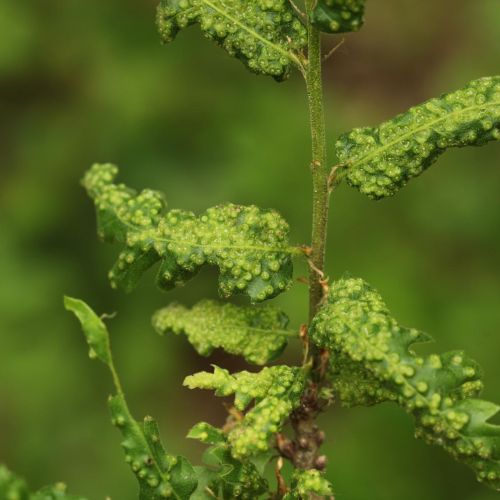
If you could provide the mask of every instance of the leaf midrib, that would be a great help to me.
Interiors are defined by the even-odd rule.
[[[302,253],[302,251],[299,247],[287,246],[283,248],[267,246],[249,245],[228,245],[202,244],[185,240],[178,240],[170,238],[162,238],[154,236],[152,240],[165,243],[170,243],[183,244],[195,247],[217,249],[229,249],[252,250],[267,253],[287,253],[291,255],[297,255]],[[107,205],[107,209],[111,209],[121,223],[132,231],[137,232],[144,231],[146,228],[132,224],[124,219],[118,214],[113,205]],[[104,225],[104,227],[112,227],[112,223],[110,222]],[[149,226],[156,230],[156,226]]]
[[[357,160],[347,161],[345,163],[346,165],[355,166],[363,165],[377,155],[382,153],[415,134],[425,129],[430,128],[439,123],[452,117],[481,108],[488,108],[500,105],[500,101],[494,101],[490,103],[468,107],[448,114],[430,122],[400,136],[395,140],[375,149],[366,155]],[[378,132],[381,126],[380,126],[375,128]]]
[[[271,47],[286,57],[295,64],[300,67],[300,62],[298,58],[294,54],[283,49],[278,45],[271,42],[254,30],[244,24],[235,18],[228,12],[229,8],[221,1],[221,4],[228,10],[226,11],[218,7],[213,3],[209,0],[202,0],[203,3],[217,12],[238,26],[243,30],[249,33],[249,34],[263,43]]]

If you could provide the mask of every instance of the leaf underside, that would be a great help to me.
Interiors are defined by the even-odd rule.
[[[291,286],[293,270],[292,255],[299,252],[288,244],[289,226],[276,211],[261,209],[255,206],[242,206],[231,204],[220,205],[209,209],[199,216],[185,210],[171,210],[165,213],[165,202],[162,193],[147,190],[138,193],[122,184],[112,183],[118,172],[117,166],[105,164],[93,166],[85,175],[83,184],[96,206],[98,234],[105,241],[122,244],[123,248],[116,263],[109,274],[112,286],[130,291],[134,288],[144,272],[160,261],[160,266],[156,280],[159,287],[168,290],[181,285],[194,276],[203,265],[213,265],[219,267],[219,290],[221,295],[226,298],[234,294],[247,294],[254,303],[276,296]]]
[[[235,408],[239,411],[244,411],[254,399],[256,403],[245,415],[242,421],[235,424],[234,428],[228,433],[228,439],[233,457],[237,459],[241,459],[261,453],[269,448],[269,438],[279,430],[293,410],[299,405],[305,382],[304,372],[299,368],[284,366],[265,367],[259,373],[252,373],[245,371],[231,375],[227,370],[214,366],[214,373],[201,372],[186,378],[183,384],[192,389],[214,389],[217,396],[228,396],[235,393]]]
[[[313,10],[310,15],[312,23],[316,25],[323,31],[327,33],[341,33],[358,31],[362,26],[364,22],[364,18],[365,0],[318,0],[316,6]]]
[[[314,344],[331,352],[333,363],[331,375],[338,394],[343,397],[346,405],[371,404],[388,400],[396,402],[415,418],[418,436],[430,443],[440,445],[456,459],[467,464],[475,471],[477,478],[495,489],[500,490],[500,426],[488,423],[489,419],[497,413],[500,407],[492,403],[474,398],[481,391],[480,370],[477,364],[458,351],[424,357],[417,356],[410,348],[414,343],[428,340],[427,336],[415,330],[402,327],[393,319],[379,294],[361,279],[341,279],[331,286],[328,300],[313,321],[309,337]]]
[[[492,76],[472,81],[462,89],[425,102],[376,127],[357,128],[339,138],[336,146],[339,159],[344,166],[343,173],[349,183],[371,198],[378,199],[393,195],[411,179],[419,175],[435,162],[438,157],[451,147],[480,146],[490,141],[500,139],[500,76]]]
[[[115,381],[118,394],[109,398],[109,406],[113,423],[120,431],[123,437],[122,446],[125,452],[125,460],[129,464],[139,483],[139,500],[162,500],[168,498],[180,500],[188,500],[197,485],[196,473],[190,463],[183,457],[167,454],[161,442],[157,423],[150,417],[146,417],[142,423],[137,422],[131,414],[123,394],[118,386],[119,382]],[[107,365],[115,380],[116,376],[113,365],[108,331],[100,319],[87,304],[80,300],[66,297],[65,302],[66,309],[74,313],[80,322],[84,334],[92,353],[98,353],[97,358]]]
[[[254,73],[273,76],[276,80],[282,80],[288,77],[291,65],[298,63],[297,53],[307,44],[306,30],[296,15],[288,0],[161,0],[157,13],[157,24],[162,40],[166,43],[173,41],[180,30],[193,24],[198,24],[204,35],[222,47],[231,55],[239,59]]]
[[[257,307],[241,307],[231,304],[218,302],[210,300],[203,300],[190,309],[178,304],[172,304],[156,312],[153,318],[153,325],[160,335],[170,331],[176,334],[184,333],[200,355],[208,356],[217,348],[221,348],[231,354],[243,356],[248,362],[259,365],[263,365],[275,358],[283,351],[287,344],[287,337],[294,333],[285,329],[288,322],[287,316],[277,308],[271,306]]]

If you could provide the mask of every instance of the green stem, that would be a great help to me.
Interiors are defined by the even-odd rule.
[[[325,125],[321,68],[322,62],[320,31],[308,21],[308,63],[305,74],[310,117],[310,122],[312,145],[312,157],[311,166],[313,186],[313,206],[312,237],[310,261],[309,306],[309,322],[315,316],[323,297],[323,287],[321,281],[324,277],[324,270],[329,201],[329,173],[326,168],[327,160]],[[316,419],[325,404],[318,395],[323,376],[322,363],[322,355],[319,350],[313,349],[312,359],[313,371],[311,382],[302,397],[301,405],[291,416],[291,422],[295,435],[290,445],[292,461],[296,468],[305,470],[316,468],[322,470],[326,464],[326,458],[319,455],[319,449],[325,437],[316,424]],[[308,16],[314,4],[314,0],[307,0]],[[321,498],[313,494],[310,498]]]
[[[324,270],[329,202],[327,160],[322,80],[321,66],[322,62],[321,45],[321,35],[319,30],[308,21],[308,58],[309,62],[306,72],[306,80],[310,119],[312,146],[312,157],[311,166],[313,185],[313,209],[312,230],[310,283],[309,302],[309,320],[313,318],[316,313],[321,301],[323,293],[321,284],[322,274]]]

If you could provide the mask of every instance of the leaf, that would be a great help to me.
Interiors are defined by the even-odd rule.
[[[61,482],[51,486],[46,486],[34,493],[30,493],[25,480],[15,475],[4,466],[0,464],[0,499],[3,500],[85,500],[83,497],[72,495],[66,493],[66,485]]]
[[[473,398],[482,388],[479,366],[458,351],[424,357],[417,356],[411,349],[412,344],[429,339],[416,330],[401,327],[391,315],[379,294],[361,279],[341,279],[331,287],[328,300],[313,320],[309,334],[311,340],[317,347],[329,349],[334,360],[338,355],[350,374],[359,373],[358,378],[366,382],[360,392],[351,391],[348,404],[364,404],[369,396],[380,402],[385,399],[395,401],[415,418],[418,436],[422,437],[428,442],[441,446],[456,459],[469,465],[475,472],[479,480],[500,491],[500,427],[487,422],[500,408],[494,404]]]
[[[199,487],[192,500],[198,500],[215,497],[230,500],[237,498],[246,498],[250,499],[257,498],[268,490],[268,484],[256,466],[248,459],[239,460],[232,457],[227,440],[227,436],[220,430],[202,421],[193,427],[187,435],[191,438],[198,439],[204,443],[211,442],[215,445],[207,449],[203,456],[206,467],[197,468]]]
[[[64,483],[58,483],[51,486],[44,487],[35,493],[30,496],[30,500],[85,500],[84,498],[79,496],[73,495],[66,493],[67,488]]]
[[[279,81],[288,77],[291,65],[301,66],[297,53],[307,44],[307,32],[287,0],[161,0],[157,13],[157,25],[164,44],[173,41],[180,30],[193,24],[198,24],[204,35],[222,47],[231,55],[242,61],[248,69],[257,74],[271,75]]]
[[[323,31],[329,33],[341,33],[354,31],[358,31],[362,26],[364,22],[364,18],[365,0],[317,0],[317,4],[310,14],[311,22],[319,27]]]
[[[83,183],[89,195],[96,202],[98,233],[103,240],[120,243],[124,246],[117,262],[110,273],[111,284],[129,291],[134,288],[144,272],[157,262],[161,262],[157,278],[158,285],[166,290],[183,284],[197,273],[201,266],[207,264],[216,266],[220,269],[219,290],[223,298],[235,294],[246,294],[254,301],[262,301],[283,292],[292,284],[292,255],[301,253],[298,248],[290,247],[288,243],[289,226],[276,211],[260,209],[256,206],[220,205],[209,209],[200,216],[181,210],[172,210],[164,214],[165,203],[161,194],[150,190],[144,190],[139,194],[123,185],[112,183],[118,172],[117,166],[107,164],[93,166],[84,177]]]
[[[222,430],[216,428],[205,422],[200,422],[193,427],[188,433],[187,437],[192,439],[196,439],[206,444],[220,444],[226,442],[226,438]]]
[[[203,300],[197,304],[190,310],[179,304],[172,304],[156,312],[153,318],[153,326],[161,334],[170,331],[176,334],[184,333],[200,355],[207,356],[211,354],[215,348],[221,348],[231,354],[243,356],[248,362],[259,365],[263,365],[275,358],[283,351],[287,344],[287,337],[293,336],[298,337],[293,331],[285,329],[288,322],[287,316],[278,309],[271,306],[258,308],[252,307],[241,307],[231,304],[224,304],[209,300]]]
[[[314,469],[308,470],[300,470],[296,469],[293,474],[292,479],[292,489],[284,496],[284,500],[299,500],[309,498],[314,495],[315,496],[327,497],[333,499],[333,495],[331,483],[328,481],[320,471]]]
[[[21,478],[15,475],[3,465],[0,464],[0,498],[3,499],[24,500],[28,500],[30,495],[26,482]]]
[[[215,487],[211,485],[216,479],[217,475],[215,471],[203,466],[195,466],[194,469],[198,480],[196,489],[191,496],[189,500],[212,500],[215,498],[221,498],[210,488]]]
[[[254,399],[256,404],[247,412],[242,421],[229,432],[228,439],[233,457],[237,459],[253,456],[268,449],[271,436],[278,432],[290,414],[300,403],[300,397],[304,389],[305,381],[305,375],[301,368],[284,366],[267,367],[256,373],[244,371],[231,375],[227,370],[214,366],[214,373],[201,372],[186,378],[183,384],[192,389],[214,389],[217,396],[224,396],[235,395],[235,406],[237,410],[244,411]]]
[[[110,398],[109,403],[113,424],[118,427],[124,438],[122,445],[126,454],[125,459],[132,469],[138,480],[140,487],[140,500],[171,498],[180,499],[189,499],[191,494],[196,488],[197,482],[194,469],[184,457],[175,457],[166,453],[160,440],[157,424],[151,417],[146,417],[142,425],[133,419],[128,409],[124,396],[120,394]]]
[[[111,361],[111,354],[109,342],[109,338],[106,327],[103,322],[92,310],[86,303],[81,300],[65,296],[64,303],[66,310],[73,312],[77,317],[80,322],[88,344],[90,348],[89,354],[91,358],[96,357],[101,361],[108,365]]]
[[[109,336],[106,326],[86,303],[80,300],[65,297],[65,305],[67,309],[75,313],[80,322],[91,351],[96,353],[96,357],[108,366],[118,394],[109,398],[109,404],[113,424],[119,429],[123,436],[122,446],[125,452],[125,460],[130,466],[138,481],[140,490],[139,500],[161,500],[167,498],[171,498],[179,500],[188,500],[197,486],[197,481],[194,469],[185,458],[167,454],[161,442],[158,427],[154,419],[146,417],[142,423],[137,422],[132,416],[126,402],[111,354]]]
[[[500,139],[500,76],[492,76],[472,81],[462,89],[430,100],[414,107],[377,127],[358,128],[341,136],[337,142],[337,151],[340,161],[345,167],[343,173],[350,185],[357,188],[371,198],[378,199],[393,195],[411,179],[418,176],[437,160],[439,156],[451,147],[480,146],[490,141]]]

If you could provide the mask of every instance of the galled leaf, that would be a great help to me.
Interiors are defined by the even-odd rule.
[[[323,498],[329,498],[333,499],[333,495],[331,483],[328,481],[320,471],[314,469],[308,470],[300,470],[296,469],[293,474],[291,491],[286,494],[283,500],[301,500],[309,498],[313,496],[320,496]]]
[[[414,107],[377,127],[358,128],[341,136],[337,142],[337,154],[344,167],[341,175],[345,176],[350,184],[371,198],[377,199],[393,195],[411,179],[419,175],[431,165],[443,153],[450,147],[480,146],[490,141],[500,139],[500,76],[482,78],[471,82],[462,89],[433,99]]]
[[[256,403],[245,415],[242,421],[236,425],[228,434],[228,439],[233,457],[240,459],[258,454],[268,449],[271,436],[278,432],[290,414],[300,403],[300,397],[304,389],[305,381],[305,374],[301,368],[284,366],[276,366],[263,368],[259,373],[252,373],[245,371],[231,375],[227,370],[214,366],[214,373],[201,372],[186,378],[183,384],[192,389],[214,389],[217,396],[235,395],[235,406],[237,410],[244,411],[254,399]]]
[[[219,429],[213,427],[205,422],[201,422],[193,427],[188,434],[189,438],[198,439],[204,443],[210,443],[214,445],[207,449],[203,456],[203,460],[206,466],[197,469],[199,480],[198,489],[190,500],[198,500],[215,497],[230,500],[238,498],[251,500],[260,496],[268,490],[268,484],[251,461],[247,459],[237,460],[231,454],[226,435]]]
[[[358,31],[362,26],[364,22],[364,18],[365,0],[317,0],[316,6],[311,13],[311,19],[312,23],[318,26],[323,31],[329,33],[341,33],[354,31]]]
[[[166,290],[181,285],[196,274],[201,266],[207,264],[216,266],[220,269],[219,290],[224,298],[238,293],[248,295],[252,301],[261,301],[273,297],[287,289],[292,284],[292,255],[299,254],[300,250],[288,244],[289,226],[276,211],[260,209],[256,206],[220,205],[209,209],[200,216],[181,210],[173,210],[163,213],[165,203],[161,193],[145,189],[139,194],[121,184],[112,183],[119,170],[113,164],[93,165],[84,178],[83,183],[90,197],[94,200],[97,212],[98,233],[104,241],[122,243],[124,247],[116,264],[110,272],[111,284],[129,290],[133,289],[144,272],[157,262],[161,262],[157,277],[158,286]]]
[[[200,355],[209,356],[215,348],[221,348],[229,353],[242,356],[251,363],[262,365],[275,358],[281,353],[287,344],[287,337],[297,336],[294,332],[285,329],[288,322],[287,316],[276,308],[271,306],[261,307],[241,307],[231,304],[225,304],[210,300],[204,300],[197,304],[190,310],[179,304],[172,304],[156,312],[153,318],[153,325],[160,334],[170,331],[176,334],[184,333]]]
[[[479,366],[459,352],[449,352],[442,355],[418,356],[410,349],[413,343],[429,339],[416,330],[401,327],[391,315],[379,294],[361,279],[340,279],[331,287],[327,302],[315,317],[310,330],[310,339],[314,344],[331,352],[333,361],[339,356],[342,364],[336,365],[336,373],[344,365],[351,374],[357,371],[360,375],[352,380],[355,385],[360,379],[364,382],[355,390],[343,392],[348,404],[363,404],[367,402],[379,402],[386,399],[395,401],[416,418],[417,435],[431,443],[440,445],[455,458],[467,464],[474,469],[479,480],[500,491],[500,427],[487,422],[500,408],[492,403],[472,398],[478,394],[482,387]]]
[[[119,429],[123,436],[122,446],[125,452],[125,458],[137,478],[140,489],[139,500],[162,500],[166,498],[173,498],[179,500],[188,500],[197,485],[196,475],[192,466],[185,458],[178,456],[173,456],[166,453],[161,442],[157,423],[150,417],[146,417],[142,423],[137,422],[130,413],[112,358],[110,348],[109,334],[105,325],[90,307],[80,300],[65,297],[65,307],[74,313],[80,322],[91,351],[109,368],[118,394],[109,398],[109,404],[113,424]]]
[[[189,438],[198,440],[206,444],[222,444],[226,442],[226,437],[224,433],[221,429],[216,428],[209,424],[205,422],[200,422],[192,427],[189,432],[187,436]]]
[[[222,47],[231,55],[239,59],[252,71],[258,74],[270,75],[281,81],[288,76],[291,65],[301,66],[297,53],[307,44],[306,29],[297,17],[288,0],[161,0],[157,13],[157,23],[162,40],[166,43],[172,42],[180,30],[193,24],[198,24],[205,36]]]

